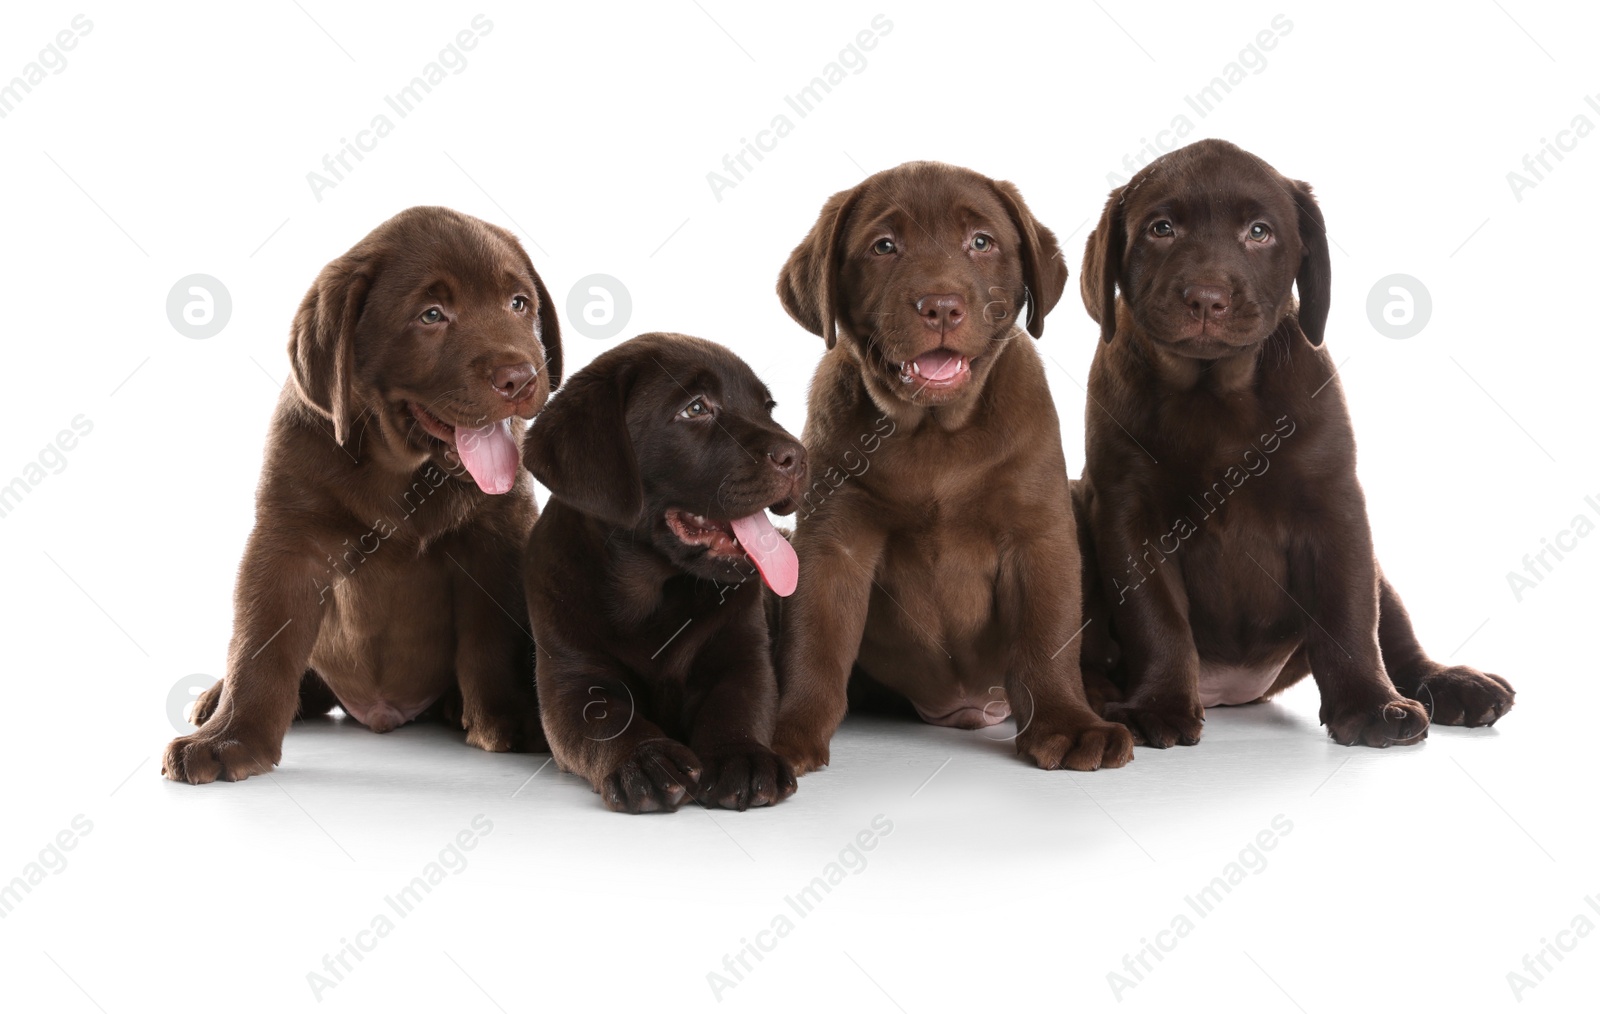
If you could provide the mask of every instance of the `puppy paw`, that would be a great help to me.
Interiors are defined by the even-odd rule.
[[[796,775],[788,761],[766,747],[755,743],[743,743],[728,746],[708,755],[695,797],[703,805],[743,811],[747,808],[772,805],[792,795],[797,789]]]
[[[1106,719],[1126,726],[1133,734],[1137,743],[1164,750],[1178,744],[1188,746],[1197,744],[1201,738],[1204,719],[1204,710],[1197,700],[1168,702],[1115,702],[1105,705],[1102,714]]]
[[[1497,675],[1483,672],[1467,666],[1447,667],[1422,678],[1413,696],[1427,708],[1432,722],[1437,724],[1473,727],[1491,726],[1514,706],[1515,692],[1509,682]]]
[[[637,745],[625,760],[604,778],[598,790],[606,806],[613,811],[631,813],[674,811],[697,786],[702,767],[701,762],[687,746],[665,738],[648,740]]]
[[[203,784],[218,780],[236,781],[271,770],[281,758],[281,743],[269,748],[246,739],[225,737],[203,731],[175,738],[167,747],[163,758],[162,773],[167,779],[192,784]]]
[[[549,748],[538,714],[528,715],[500,715],[470,720],[463,719],[467,744],[489,752],[549,752]]]
[[[191,707],[188,717],[189,722],[197,727],[203,725],[215,711],[220,700],[223,686],[223,681],[219,679],[197,696]]]
[[[1083,771],[1122,767],[1133,758],[1134,737],[1128,729],[1114,722],[1100,721],[1078,724],[1067,722],[1054,723],[1036,719],[1017,739],[1018,753],[1034,762],[1039,768],[1047,770],[1065,769]]]
[[[1418,701],[1397,697],[1373,706],[1352,706],[1333,711],[1324,708],[1323,721],[1332,739],[1344,746],[1363,745],[1380,748],[1392,745],[1412,745],[1426,738],[1429,726],[1428,712]]]
[[[830,761],[830,752],[827,740],[805,735],[792,730],[785,730],[781,725],[775,738],[772,749],[787,761],[796,777],[826,767]]]

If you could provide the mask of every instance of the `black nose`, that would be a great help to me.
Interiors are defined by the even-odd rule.
[[[768,450],[767,457],[775,468],[790,478],[799,478],[805,474],[806,464],[806,452],[802,446],[793,442],[785,441],[774,445]]]
[[[966,306],[962,295],[948,294],[929,294],[922,297],[916,303],[917,312],[923,319],[926,326],[941,333],[959,326],[966,316]]]
[[[537,368],[532,362],[498,367],[491,376],[491,384],[500,395],[508,400],[515,401],[520,400],[526,392],[529,385],[537,374]]]
[[[1192,285],[1185,288],[1182,293],[1182,299],[1194,315],[1203,320],[1209,318],[1219,318],[1225,316],[1230,308],[1230,295],[1227,289],[1219,286],[1201,285]]]

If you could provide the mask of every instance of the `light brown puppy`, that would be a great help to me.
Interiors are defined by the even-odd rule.
[[[1079,670],[1080,565],[1057,417],[1040,357],[1032,345],[1068,277],[1054,235],[1036,220],[1013,185],[941,163],[915,162],[881,173],[831,198],[780,274],[778,292],[789,314],[829,346],[812,383],[804,440],[815,480],[797,512],[798,590],[784,608],[777,646],[781,697],[775,747],[801,774],[829,763],[829,740],[846,712],[851,673],[910,701],[925,722],[978,729],[1015,715],[1017,751],[1045,769],[1121,766],[1133,756],[1128,730],[1099,718],[1087,703]]]
[[[283,736],[295,714],[322,714],[336,704],[374,731],[385,732],[430,710],[460,721],[471,744],[493,751],[542,749],[518,557],[537,515],[529,479],[517,462],[523,423],[544,404],[561,371],[557,310],[524,251],[508,231],[445,208],[413,208],[384,223],[319,274],[295,316],[289,348],[294,383],[285,386],[272,421],[257,495],[256,522],[240,566],[227,674],[196,703],[197,732],[174,739],[164,754],[163,773],[176,781],[237,780],[269,770],[280,760]]]

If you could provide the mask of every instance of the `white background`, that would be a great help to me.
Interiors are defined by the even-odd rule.
[[[94,428],[1,524],[8,709],[0,882],[17,875],[80,813],[93,829],[0,923],[0,1001],[8,1010],[290,1009],[679,1009],[936,1011],[995,1004],[1064,1009],[1506,1009],[1519,1005],[1506,976],[1600,896],[1593,832],[1594,627],[1600,536],[1586,539],[1518,602],[1505,576],[1584,513],[1600,524],[1600,475],[1594,447],[1594,201],[1600,137],[1588,136],[1518,201],[1505,175],[1591,107],[1597,13],[1574,6],[1469,1],[1442,14],[1403,6],[1071,4],[739,5],[723,0],[629,4],[345,7],[319,0],[253,6],[11,5],[0,33],[0,81],[22,70],[81,10],[94,27],[0,123],[6,352],[0,483],[9,482],[78,414]],[[1491,732],[1437,729],[1423,747],[1377,751],[1335,747],[1319,727],[1309,684],[1275,704],[1211,713],[1203,743],[1093,775],[1034,772],[982,734],[851,720],[835,744],[832,765],[774,811],[619,817],[540,756],[486,756],[439,727],[377,735],[331,719],[291,730],[275,775],[198,789],[159,778],[172,687],[191,674],[221,674],[231,619],[230,597],[292,312],[318,268],[409,204],[443,203],[513,228],[561,302],[576,279],[598,271],[623,281],[635,308],[626,333],[677,329],[730,344],[774,387],[781,421],[798,433],[820,342],[787,319],[772,291],[777,270],[828,195],[909,158],[946,159],[1016,183],[1067,251],[1074,276],[1043,337],[1071,469],[1081,468],[1083,381],[1098,333],[1075,296],[1082,244],[1124,159],[1186,112],[1198,137],[1225,136],[1316,187],[1336,246],[1329,340],[1353,412],[1376,545],[1433,654],[1505,674],[1520,693],[1515,711]],[[319,202],[305,179],[481,12],[494,26],[454,73]],[[865,61],[719,202],[705,179],[882,12],[894,26]],[[320,998],[306,979],[480,813],[494,825],[469,860]],[[1120,997],[1107,979],[1280,814],[1293,824],[1257,871]],[[220,335],[193,341],[169,325],[164,302],[175,280],[198,271],[226,284],[234,312]],[[1367,290],[1390,273],[1414,275],[1432,294],[1433,318],[1417,337],[1393,341],[1368,322]],[[1520,999],[1525,1009],[1572,1010],[1599,987],[1600,939],[1564,936],[1575,950]],[[804,920],[784,904],[881,813],[894,831]],[[1208,117],[1185,104],[1281,13],[1293,28]],[[706,976],[782,912],[797,924],[720,1002]],[[568,371],[613,344],[567,333]]]

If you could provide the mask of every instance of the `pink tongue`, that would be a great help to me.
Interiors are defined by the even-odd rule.
[[[501,494],[510,491],[514,484],[518,466],[518,452],[510,432],[510,418],[475,429],[457,427],[455,446],[460,459],[480,488],[486,493]]]
[[[937,349],[917,357],[916,362],[920,376],[926,379],[940,381],[952,378],[959,372],[961,364],[961,356],[947,349]]]
[[[773,526],[763,510],[748,517],[732,520],[731,526],[739,544],[754,563],[770,588],[778,595],[787,597],[796,590],[798,578],[798,559],[790,543]]]

